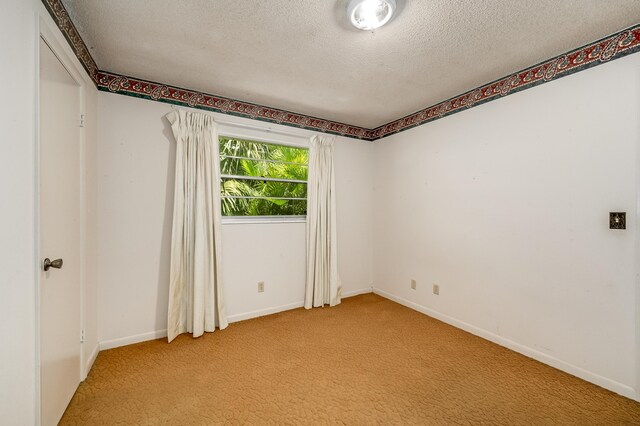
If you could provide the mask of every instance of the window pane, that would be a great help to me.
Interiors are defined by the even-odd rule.
[[[257,160],[250,160],[234,158],[221,157],[221,175],[232,175],[249,176],[270,177],[297,180],[307,180],[307,175],[308,169],[306,165],[306,156],[303,164],[297,164],[279,163]],[[302,160],[302,157],[297,158]]]
[[[222,196],[260,196],[273,197],[296,198],[306,198],[307,192],[307,185],[302,183],[279,182],[233,179],[222,178],[221,193]]]
[[[289,215],[306,215],[306,209],[307,205],[306,200],[286,200],[253,198],[249,199],[243,198],[222,198],[222,212],[223,216],[266,216]]]
[[[219,138],[221,175],[222,212],[223,216],[263,216],[286,215],[306,215],[306,204],[308,166],[308,149],[223,137]],[[242,176],[265,179],[249,179],[233,178],[233,176]]]
[[[219,139],[221,156],[233,156],[246,157],[256,159],[270,159],[303,164],[307,164],[308,160],[308,150],[304,148],[300,148],[245,140],[220,137]]]

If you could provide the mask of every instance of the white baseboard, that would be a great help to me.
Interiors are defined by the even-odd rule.
[[[167,336],[167,330],[165,329],[135,335],[126,337],[102,341],[99,343],[100,351],[128,345],[156,339],[162,338]]]
[[[239,314],[235,314],[227,317],[228,322],[231,323],[250,319],[268,315],[285,311],[302,307],[304,306],[304,300],[284,305],[257,310]],[[342,298],[346,298],[362,294],[371,293],[373,290],[372,286],[342,293]]]
[[[100,350],[100,344],[96,343],[86,363],[84,371],[85,375],[82,380],[85,380],[91,369],[95,361]]]
[[[343,292],[342,296],[343,298],[347,298],[363,294],[372,293],[373,291],[373,287],[366,287],[364,288],[350,291],[346,292]]]
[[[575,376],[631,399],[638,400],[638,395],[632,387],[612,380],[586,370],[513,341],[488,331],[451,317],[426,307],[374,287],[373,292],[381,296],[453,326],[507,348],[531,358]]]
[[[165,329],[126,337],[108,340],[99,342],[99,350],[105,350],[156,339],[162,338],[167,336],[167,330]],[[228,322],[233,323],[285,311],[302,307],[305,303],[302,301],[292,303],[274,307],[232,315],[227,318]],[[365,287],[365,288],[344,292],[342,297],[346,298],[362,294],[373,292],[373,287]],[[92,353],[91,366],[98,352],[96,346],[95,354]],[[89,371],[90,366],[86,371]]]
[[[253,311],[232,315],[227,317],[228,322],[231,323],[250,319],[281,312],[302,307],[304,304],[303,300],[299,302],[296,302],[279,306],[266,308],[264,309]]]

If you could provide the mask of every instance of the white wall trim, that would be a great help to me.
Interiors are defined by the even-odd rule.
[[[100,350],[100,344],[96,343],[93,350],[90,355],[85,365],[84,371],[84,375],[82,378],[83,382],[86,379],[95,361]]]
[[[302,301],[292,303],[274,307],[271,307],[263,309],[229,316],[227,319],[229,323],[232,323],[259,317],[281,312],[298,308],[302,307],[305,303]]]
[[[304,306],[304,301],[300,301],[288,304],[244,313],[232,315],[227,318],[229,323],[231,323],[268,315],[293,309],[299,308]],[[346,298],[362,294],[369,293],[373,291],[372,287],[367,287],[343,293],[342,297]]]
[[[159,339],[167,336],[167,331],[166,329],[160,330],[143,333],[131,336],[102,341],[99,344],[100,351],[133,344],[151,340]]]
[[[635,217],[629,219],[633,221],[635,245],[635,301],[635,334],[636,374],[635,381],[636,391],[635,400],[640,402],[640,237],[639,233],[640,225],[640,216],[637,212],[640,212],[640,173],[636,172],[636,186],[635,190],[636,198],[636,211]],[[638,141],[636,141],[636,161],[635,166],[636,170],[640,170],[640,149],[638,149]],[[636,73],[636,78],[638,78],[638,73]]]
[[[35,320],[34,321],[35,333],[34,337],[35,341],[34,347],[35,351],[34,357],[35,365],[35,381],[34,385],[35,395],[34,407],[35,425],[41,426],[41,359],[40,355],[41,349],[41,329],[40,325],[41,287],[41,271],[40,258],[41,254],[40,245],[40,213],[41,209],[40,202],[40,84],[40,72],[34,72],[34,103],[33,120],[34,131],[32,140],[34,152],[34,188],[33,212],[34,234],[34,257],[33,261],[34,271]],[[40,16],[36,11],[35,18],[34,61],[34,66],[35,70],[40,70],[40,47],[41,27],[46,29],[46,25],[42,25]]]
[[[363,288],[346,292],[345,291],[342,295],[343,298],[347,298],[363,294],[371,293],[374,291],[373,287],[366,287],[364,288]]]
[[[163,338],[167,336],[167,330],[165,329],[119,338],[99,342],[99,350],[101,351],[151,340]],[[302,301],[292,303],[239,314],[232,315],[227,318],[228,322],[232,323],[268,315],[298,308],[303,307],[305,303]],[[354,296],[373,292],[373,287],[367,287],[343,293],[343,299]],[[87,364],[87,372],[88,372],[98,353],[92,354],[91,362]]]
[[[614,381],[533,349],[488,331],[459,320],[403,298],[374,287],[373,292],[383,297],[436,319],[507,348],[548,365],[614,392],[631,399],[639,400],[636,391],[630,386]]]

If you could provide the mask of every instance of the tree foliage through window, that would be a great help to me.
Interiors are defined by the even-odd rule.
[[[223,137],[219,137],[220,149],[222,212],[223,216],[261,216],[306,215],[306,208],[308,161],[308,149]]]

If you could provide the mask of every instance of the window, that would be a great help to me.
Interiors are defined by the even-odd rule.
[[[221,189],[222,215],[239,217],[272,216],[293,216],[302,217],[306,216],[307,198],[308,149],[221,136],[219,142],[221,177]]]

